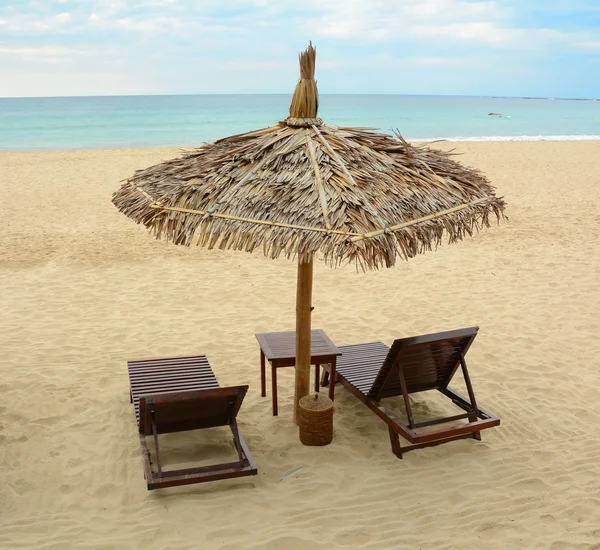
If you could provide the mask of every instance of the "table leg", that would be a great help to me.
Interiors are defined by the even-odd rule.
[[[330,365],[331,372],[330,376],[329,397],[333,402],[334,399],[334,395],[336,380],[336,359],[334,358]]]
[[[271,367],[272,387],[272,398],[273,402],[272,406],[273,410],[273,416],[278,416],[277,389],[277,371],[276,367],[272,365]]]
[[[317,364],[315,366],[315,392],[319,393],[319,382],[320,370],[320,366],[321,365]]]
[[[265,357],[264,353],[261,348],[260,357],[261,379],[261,396],[264,397],[266,396],[266,382],[265,361]]]

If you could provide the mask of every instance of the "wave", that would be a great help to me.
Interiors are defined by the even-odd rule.
[[[548,136],[542,135],[524,135],[520,136],[483,136],[465,137],[459,136],[430,138],[410,137],[406,138],[413,142],[423,142],[444,141],[461,142],[466,141],[470,142],[491,141],[489,142],[499,141],[503,142],[510,141],[600,141],[600,135],[552,135]]]

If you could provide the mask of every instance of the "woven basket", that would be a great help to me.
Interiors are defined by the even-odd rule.
[[[313,446],[321,446],[329,444],[332,440],[333,436],[333,401],[324,395],[316,394],[302,397],[299,402],[298,414],[299,422],[299,432],[300,440],[304,445]]]

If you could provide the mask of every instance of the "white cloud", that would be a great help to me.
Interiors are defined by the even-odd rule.
[[[588,40],[590,41],[586,41],[578,42],[574,43],[574,47],[579,48],[586,50],[596,50],[600,51],[600,41]]]
[[[279,34],[281,28],[289,25],[290,33],[324,37],[337,41],[354,41],[360,43],[418,43],[426,39],[441,45],[455,42],[484,45],[497,49],[538,49],[553,43],[568,46],[574,42],[588,45],[575,47],[593,49],[595,40],[581,33],[566,33],[551,29],[520,29],[510,25],[512,14],[502,2],[490,0],[306,0],[291,12],[281,3],[268,0],[229,0],[225,14],[218,15],[224,6],[219,0],[198,0],[186,2],[182,0],[88,0],[71,3],[72,11],[51,15],[43,10],[32,12],[11,10],[0,21],[0,27],[8,34],[32,33],[42,35],[46,34],[81,33],[89,29],[99,31],[111,29],[141,35],[175,32],[197,43],[204,32],[219,33],[254,34],[257,28],[268,27],[270,34]],[[222,36],[221,45],[226,46],[226,37]]]
[[[308,0],[313,15],[307,17],[304,27],[315,29],[319,34],[338,38],[359,39],[366,41],[389,41],[400,38],[404,35],[414,35],[418,25],[446,25],[457,23],[503,20],[508,14],[501,10],[495,1],[468,2],[463,0],[406,0],[402,2],[390,2],[382,0]]]
[[[429,21],[444,20],[470,20],[483,18],[488,19],[500,19],[506,17],[507,13],[498,6],[497,2],[491,1],[482,1],[470,2],[462,0],[424,0],[407,2],[402,10],[404,14],[409,15]]]
[[[247,22],[235,16],[219,17],[210,17],[205,15],[199,4],[219,8],[218,0],[200,0],[192,9],[185,11],[173,8],[178,0],[155,0],[133,4],[124,0],[91,0],[78,2],[70,12],[65,11],[57,14],[50,13],[45,10],[9,10],[0,19],[0,29],[7,35],[33,35],[38,36],[60,34],[81,34],[89,30],[100,31],[113,30],[142,35],[154,34],[179,33],[184,30],[189,31],[189,35],[197,38],[204,33],[248,33]]]
[[[50,63],[54,64],[59,63],[67,63],[72,62],[75,58],[90,54],[91,52],[85,49],[77,48],[78,49],[59,46],[46,45],[48,46],[30,47],[14,47],[0,46],[0,59],[5,56],[12,61],[18,60],[30,62],[36,62],[44,64]]]
[[[56,21],[60,24],[68,23],[71,19],[71,14],[67,12],[65,12],[59,14],[55,16]]]
[[[119,19],[114,23],[114,26],[128,31],[150,33],[168,32],[174,30],[180,29],[184,26],[184,22],[176,18],[160,17],[130,17]]]
[[[60,47],[45,46],[41,47],[28,47],[23,48],[15,47],[0,47],[0,54],[4,54],[26,56],[50,56],[61,55],[66,53],[70,54],[80,52],[80,50],[76,50]]]
[[[352,41],[363,44],[374,43],[418,43],[427,40],[426,46],[444,47],[462,43],[512,51],[517,50],[539,50],[550,47],[595,49],[597,41],[590,38],[590,34],[582,31],[563,31],[556,28],[537,28],[519,27],[513,13],[503,4],[493,1],[435,0],[408,0],[393,2],[382,0],[307,0],[315,15],[311,15],[302,20],[302,28],[313,34],[315,29],[319,35],[336,40]]]
[[[136,7],[148,7],[163,6],[173,4],[174,4],[179,0],[147,0],[149,1],[140,2],[136,4]]]
[[[6,32],[11,34],[34,33],[42,33],[61,32],[68,31],[68,25],[71,21],[71,13],[65,12],[55,15],[36,16],[36,15],[21,13],[14,13],[0,20],[0,24]]]
[[[223,63],[221,66],[222,69],[228,71],[262,71],[289,70],[290,65],[288,64],[277,62],[255,62],[235,61]]]
[[[126,0],[94,0],[88,3],[92,6],[95,11],[103,12],[107,14],[112,14],[125,11],[128,7],[129,2]]]
[[[138,72],[135,68],[125,71],[110,70],[110,68],[82,67],[76,72],[65,70],[64,65],[53,66],[47,65],[38,70],[26,73],[19,69],[15,70],[0,68],[0,97],[57,96],[92,95],[97,93],[108,94],[120,94],[143,93],[156,85],[153,75],[148,72]]]
[[[438,67],[453,66],[463,66],[471,64],[468,59],[457,57],[428,57],[424,56],[422,57],[409,57],[404,59],[404,61],[411,65],[418,66]]]
[[[562,42],[569,39],[569,35],[552,29],[513,29],[499,26],[491,22],[472,22],[468,23],[460,23],[441,26],[417,26],[414,31],[421,36],[431,38],[444,38],[450,41],[462,41],[486,45],[492,47],[511,50],[538,49],[551,42]]]

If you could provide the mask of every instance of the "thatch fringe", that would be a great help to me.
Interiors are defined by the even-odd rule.
[[[439,245],[445,233],[451,243],[490,225],[490,214],[498,220],[503,217],[504,201],[496,197],[493,188],[481,173],[468,169],[451,159],[449,154],[426,147],[413,147],[398,135],[394,137],[355,128],[319,127],[299,128],[281,125],[221,140],[169,161],[136,173],[113,197],[114,204],[128,216],[152,230],[157,237],[188,246],[194,242],[204,247],[253,251],[260,247],[269,258],[320,255],[332,266],[351,261],[363,270],[394,265],[398,258],[407,259]]]
[[[327,228],[302,226],[272,221],[239,217],[225,214],[214,213],[210,211],[193,210],[179,207],[162,206],[157,200],[151,197],[142,188],[137,188],[143,195],[152,201],[149,208],[154,208],[165,211],[176,212],[187,214],[201,215],[205,219],[211,216],[225,220],[245,222],[252,224],[272,226],[311,232],[317,232],[329,234],[335,234],[351,238],[352,243],[376,237],[380,235],[392,233],[408,227],[423,223],[437,218],[441,218],[451,213],[471,207],[475,205],[490,200],[487,197],[478,199],[455,207],[414,220],[393,226],[390,226],[367,233],[360,234],[348,232],[333,230],[327,220],[327,212],[326,207],[322,205],[322,209]],[[321,193],[322,187],[317,184]]]

